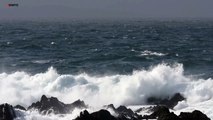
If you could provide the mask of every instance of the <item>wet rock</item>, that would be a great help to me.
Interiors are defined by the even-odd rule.
[[[159,115],[158,119],[156,120],[181,120],[179,117],[172,112],[172,113],[165,114]]]
[[[57,114],[65,114],[70,112],[76,108],[85,108],[87,107],[84,102],[79,100],[74,102],[75,103],[68,104],[64,104],[64,103],[59,101],[56,97],[52,97],[48,98],[44,95],[41,98],[41,100],[37,102],[32,104],[32,105],[28,107],[28,110],[35,109],[37,109],[40,113],[44,114],[48,114],[52,113]]]
[[[117,108],[115,108],[113,104],[109,104],[111,105],[103,106],[107,109],[111,109],[118,115],[117,118],[118,119],[124,120],[135,119],[141,118],[142,116],[137,114],[137,113],[134,112],[130,109],[124,106],[120,106]]]
[[[186,99],[179,93],[177,93],[175,94],[170,98],[164,99],[153,97],[148,98],[147,101],[149,104],[162,105],[167,106],[167,107],[172,109],[173,107],[177,105],[179,101],[182,101]]]
[[[7,104],[1,104],[0,107],[0,120],[13,120],[15,117],[16,119],[16,115],[13,107],[10,105],[6,103]]]
[[[107,110],[100,110],[100,111],[92,113],[91,116],[96,119],[99,120],[116,120],[116,118],[110,114]]]
[[[165,106],[156,106],[152,108],[154,111],[151,115],[146,115],[141,118],[146,119],[150,119],[165,120],[180,120],[178,116],[173,113],[170,113],[169,109]]]
[[[172,98],[170,98],[166,104],[166,106],[170,108],[174,108],[178,103],[180,101],[186,100],[185,99],[180,93],[176,93]]]
[[[37,109],[40,113],[45,114],[53,113],[56,114],[64,114],[68,112],[68,109],[66,109],[65,104],[61,102],[56,98],[55,97],[47,98],[44,94],[41,98],[41,100],[37,102],[32,104],[32,105],[28,107],[28,110],[33,109]]]
[[[127,108],[124,106],[120,106],[115,110],[121,115],[125,115],[126,116],[133,117],[135,115],[133,111],[132,110]]]
[[[137,113],[139,113],[143,111],[146,111],[146,113],[153,113],[156,106],[151,106],[149,107],[143,107],[136,110],[134,111]]]
[[[24,107],[20,105],[17,105],[13,108],[26,111],[25,107]]]
[[[79,100],[76,101],[70,104],[67,104],[67,107],[70,108],[77,108],[81,109],[89,107],[84,103],[86,102]]]
[[[192,113],[186,112],[180,112],[182,113],[178,116],[174,114],[175,113],[169,111],[169,109],[165,106],[158,106],[154,107],[154,112],[150,115],[146,115],[141,118],[144,119],[150,119],[165,120],[210,120],[206,115],[201,112],[197,110],[193,111]]]
[[[197,110],[196,110],[191,113],[185,112],[181,112],[179,116],[181,119],[182,120],[210,120],[210,118],[209,118],[204,114],[201,112]]]
[[[156,118],[161,116],[165,116],[169,114],[170,114],[170,112],[168,108],[164,106],[157,106],[154,108],[154,112],[149,116],[152,118]]]
[[[113,116],[106,110],[102,110],[89,114],[87,110],[86,110],[82,112],[81,112],[79,117],[78,117],[74,120],[118,120]]]
[[[111,110],[116,111],[116,109],[113,104],[108,104],[110,105],[103,106],[108,109],[113,109]]]

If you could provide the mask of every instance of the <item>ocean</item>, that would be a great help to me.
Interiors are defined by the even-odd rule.
[[[191,111],[195,109],[199,109],[213,119],[212,108],[208,107],[213,105],[213,21],[197,20],[158,21],[152,20],[140,21],[93,21],[87,22],[83,21],[57,22],[49,22],[24,21],[14,22],[0,22],[0,103],[9,103],[13,105],[19,104],[24,106],[28,106],[33,102],[38,101],[43,94],[57,97],[62,101],[66,103],[70,103],[78,99],[84,100],[88,104],[97,108],[107,104],[124,105],[146,105],[147,98],[152,96],[160,98],[164,98],[172,95],[178,92],[182,94],[186,97],[186,101],[181,102],[175,107],[174,111],[178,113],[180,111]],[[24,119],[30,119],[34,118],[41,119],[53,119],[57,116],[43,117],[36,114],[25,113]]]

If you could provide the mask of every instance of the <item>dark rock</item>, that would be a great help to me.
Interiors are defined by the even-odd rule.
[[[86,110],[85,110],[79,114],[81,115],[79,116],[89,116],[89,112]]]
[[[79,117],[78,117],[74,120],[118,120],[113,116],[106,110],[102,110],[89,114],[87,110],[86,110],[82,112],[81,112]]]
[[[126,118],[130,119],[129,118],[132,120],[136,120],[142,117],[143,116],[136,114],[138,113],[134,113],[131,109],[129,109],[124,106],[121,106],[117,108],[116,111],[119,115],[118,118],[122,119],[123,120],[128,119]]]
[[[134,111],[137,113],[141,113],[139,112],[146,110],[148,108],[143,107],[141,108],[140,108]]]
[[[22,110],[26,111],[26,110],[23,106],[19,105],[17,105],[13,108]]]
[[[100,110],[100,111],[92,113],[91,115],[92,117],[97,119],[98,120],[116,120],[116,118],[110,114],[111,113],[106,110]]]
[[[53,97],[49,98],[49,99],[45,96],[43,95],[41,98],[40,102],[33,103],[32,105],[28,107],[28,111],[30,109],[39,109],[37,110],[43,114],[47,114],[51,113],[58,114],[64,114],[68,112],[68,109],[66,109],[65,104],[59,101],[57,98]]]
[[[83,102],[85,101],[78,100],[70,104],[68,104],[66,105],[70,108],[78,108],[82,109],[83,108],[87,108],[88,106]]]
[[[170,112],[168,107],[164,106],[154,106],[149,108],[153,110],[153,112],[151,115],[137,116],[132,110],[125,107],[126,106],[121,106],[116,109],[113,104],[111,104],[104,107],[108,108],[112,108],[118,115],[117,117],[112,116],[107,110],[102,110],[89,114],[86,110],[80,113],[80,116],[75,119],[78,120],[145,120],[151,119],[162,120],[210,120],[206,115],[201,112],[196,110],[191,113],[182,113],[178,116],[176,115],[172,112]]]
[[[141,118],[146,119],[150,119],[165,120],[179,120],[179,117],[173,113],[170,113],[169,109],[167,107],[163,106],[156,106],[152,108],[154,111],[151,115],[146,115]]]
[[[113,104],[109,104],[109,105],[104,106],[105,108],[114,110],[116,113],[116,109]]]
[[[12,106],[8,104],[1,104],[0,107],[0,120],[12,120],[17,117],[16,116],[16,115],[14,110]]]
[[[171,98],[170,98],[167,104],[167,107],[172,108],[173,108],[177,105],[179,101],[182,101],[186,99],[179,93],[177,93]]]
[[[130,109],[128,109],[124,106],[120,106],[116,109],[119,114],[126,115],[132,117],[130,116],[134,116],[134,112]]]
[[[90,120],[91,118],[91,117],[88,111],[86,110],[82,111],[84,112],[80,112],[80,116],[75,119],[78,120],[88,120],[86,119]]]
[[[47,98],[44,94],[41,98],[41,100],[37,102],[32,104],[32,105],[28,107],[28,110],[35,109],[37,109],[40,113],[44,114],[48,114],[52,113],[57,114],[65,114],[70,112],[76,108],[85,108],[87,107],[84,102],[79,100],[74,102],[74,103],[69,104],[65,104],[62,102],[61,102],[55,97]]]
[[[167,107],[172,109],[173,107],[177,105],[179,101],[182,101],[186,99],[179,93],[177,93],[175,94],[170,98],[164,99],[153,97],[148,98],[147,101],[148,103],[153,104],[159,105],[163,105],[167,106]]]
[[[181,120],[179,117],[172,112],[173,113],[164,114],[160,115],[157,120]]]
[[[204,114],[201,112],[197,110],[193,111],[192,113],[182,112],[181,112],[179,116],[181,119],[182,120],[210,120],[210,118],[209,118]]]
[[[172,104],[168,103],[167,106],[161,106],[163,105],[157,106],[152,106],[146,109],[151,109],[149,110],[154,112],[150,115],[147,115],[141,116],[124,106],[120,106],[116,109],[113,104],[111,104],[104,107],[109,108],[111,108],[118,116],[115,117],[110,114],[107,110],[103,110],[103,109],[96,112],[91,113],[91,114],[86,110],[80,113],[80,115],[75,119],[78,120],[138,120],[147,119],[168,120],[210,120],[206,115],[201,112],[197,110],[196,110],[191,113],[187,112],[183,112],[178,116],[174,114],[175,113],[169,111],[168,105],[174,105],[173,103],[177,102],[177,100],[182,100],[183,98],[180,94],[176,94],[170,99],[166,102],[170,101],[171,103]],[[47,114],[51,113],[58,114],[65,114],[69,113],[76,108],[80,108],[81,109],[89,107],[83,102],[85,101],[78,100],[70,104],[63,104],[65,103],[59,101],[56,97],[53,97],[47,98],[44,94],[41,98],[41,100],[35,103],[28,107],[28,110],[35,109],[36,109],[42,114]],[[11,105],[7,104],[1,104],[0,107],[0,120],[12,120],[16,118],[20,114],[17,112],[23,112],[21,111],[17,111],[15,112],[14,108],[22,110],[27,110],[22,106],[18,105],[13,108]],[[143,108],[136,110],[139,112],[144,109]]]
[[[121,106],[116,109],[113,104],[111,104],[103,107],[108,108],[109,108],[113,109],[116,114],[118,114],[118,116],[116,117],[112,116],[107,110],[102,110],[89,114],[86,110],[80,113],[80,116],[75,119],[78,120],[138,120],[143,117],[136,114],[130,109],[126,108],[125,106]]]
[[[144,119],[150,119],[165,120],[210,120],[206,115],[201,112],[197,110],[196,110],[191,113],[183,112],[178,116],[174,114],[175,113],[169,111],[169,109],[165,106],[157,106],[153,108],[154,110],[154,112],[150,115],[146,115],[141,118]]]
[[[48,100],[48,98],[44,95],[42,95],[41,100],[41,102],[47,102]]]
[[[149,113],[155,112],[154,111],[156,107],[157,106],[151,106],[149,107],[143,107],[136,110],[135,111],[136,113],[140,113],[142,111],[147,111]]]
[[[149,116],[152,118],[156,118],[163,115],[167,115],[171,113],[170,112],[168,108],[164,106],[157,106],[154,108],[154,112]]]
[[[129,118],[132,119],[137,119],[143,116],[136,114],[138,113],[134,113],[131,109],[128,109],[128,108],[124,106],[120,106],[116,109],[113,104],[111,104],[109,105],[103,106],[107,109],[111,108],[109,109],[111,109],[118,115],[117,118],[123,120],[128,120]]]

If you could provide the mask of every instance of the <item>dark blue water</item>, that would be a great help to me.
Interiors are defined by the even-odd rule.
[[[33,74],[46,71],[51,66],[57,69],[58,72],[62,74],[76,74],[84,72],[97,75],[110,74],[128,74],[135,70],[147,69],[151,66],[163,63],[171,64],[179,63],[183,64],[184,68],[186,74],[194,74],[206,77],[213,77],[213,21],[133,21],[128,21],[124,22],[45,22],[0,22],[0,72],[6,72],[25,71]]]

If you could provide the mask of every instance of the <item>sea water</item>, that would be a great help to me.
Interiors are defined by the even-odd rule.
[[[29,21],[27,22],[0,22],[0,103],[8,103],[14,105],[20,104],[26,107],[39,100],[42,95],[54,96],[64,103],[71,103],[78,99],[84,100],[86,104],[92,106],[89,111],[94,111],[106,104],[133,106],[147,105],[147,98],[152,97],[165,98],[179,92],[187,99],[179,103],[173,110],[177,113],[184,111],[192,111],[196,109],[200,110],[213,119],[212,109],[213,102],[213,21],[119,21],[77,22],[76,21],[64,22],[41,22]],[[44,117],[36,112],[30,112],[16,111],[22,116],[18,119],[41,119],[45,120],[66,119],[74,118],[78,115],[80,110],[77,110],[65,116],[50,115]]]

